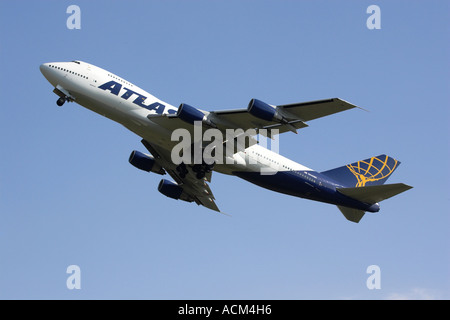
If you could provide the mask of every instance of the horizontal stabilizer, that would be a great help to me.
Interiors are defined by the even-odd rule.
[[[408,190],[412,188],[412,187],[402,183],[398,183],[394,184],[380,185],[361,187],[347,188],[337,188],[337,191],[347,196],[365,203],[374,204],[394,196]]]
[[[357,223],[359,222],[364,215],[365,213],[365,211],[356,209],[348,208],[349,207],[338,206],[339,211],[340,210],[347,220]]]

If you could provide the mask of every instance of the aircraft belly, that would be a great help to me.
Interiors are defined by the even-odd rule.
[[[260,172],[233,172],[233,174],[241,178],[259,186],[270,190],[294,196],[301,197],[306,197],[317,191],[312,184],[307,183],[302,179],[298,177],[291,171],[279,171],[274,174],[264,174]]]
[[[117,122],[122,123],[125,118],[122,112],[111,103],[101,101],[97,99],[93,99],[91,96],[78,92],[74,92],[72,89],[71,93],[72,92],[76,99],[75,102],[90,110]]]
[[[224,174],[231,175],[233,174],[234,168],[232,166],[225,164],[215,164],[213,170],[220,173]]]
[[[302,172],[298,171],[279,171],[275,174],[271,175],[265,175],[258,172],[248,172],[236,171],[232,173],[241,178],[259,186],[273,191],[289,195],[327,203],[349,207],[367,211],[369,207],[368,205],[359,201],[341,195],[332,187],[324,181],[319,184],[319,180],[315,181],[309,181],[307,177],[305,180],[306,171]],[[314,173],[318,176],[320,174]]]
[[[72,90],[71,91],[76,98],[76,102],[86,108],[101,115],[121,124],[134,133],[147,140],[155,141],[159,145],[166,145],[171,141],[163,141],[159,138],[167,135],[166,129],[148,120],[146,116],[147,111],[133,106],[128,106],[126,101],[121,101],[116,99],[112,99],[107,96],[98,96],[92,93],[86,94]]]

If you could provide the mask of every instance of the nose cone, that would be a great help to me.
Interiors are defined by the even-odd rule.
[[[40,69],[41,73],[45,76],[44,77],[48,78],[48,70],[49,68],[48,63],[45,63],[40,65]]]
[[[44,63],[39,66],[40,70],[43,75],[52,85],[56,86],[58,81],[57,80],[58,76],[56,71],[55,69],[50,67],[50,63]]]

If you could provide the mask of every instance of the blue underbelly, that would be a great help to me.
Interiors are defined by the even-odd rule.
[[[304,177],[308,177],[305,172],[295,171],[279,171],[274,174],[263,174],[259,172],[233,172],[233,174],[241,178],[259,186],[277,192],[299,197],[304,197],[321,191],[314,185],[314,181],[309,181]]]
[[[336,191],[336,185],[324,178],[321,174],[314,171],[279,171],[274,174],[263,174],[259,172],[233,172],[233,174],[241,178],[259,186],[273,191],[289,195],[313,200],[337,205],[341,205],[366,211],[370,210],[370,204],[366,204],[354,199],[348,197]]]

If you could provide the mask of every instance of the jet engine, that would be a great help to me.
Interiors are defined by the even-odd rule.
[[[256,117],[264,120],[269,121],[275,120],[276,121],[280,121],[283,119],[279,113],[277,112],[277,108],[270,105],[257,99],[252,99],[249,104],[247,109],[249,113]]]
[[[291,115],[287,114],[285,110],[279,108],[268,104],[257,99],[252,99],[249,104],[247,110],[249,113],[256,117],[264,120],[269,121],[277,122],[287,127],[291,132],[297,133],[297,128],[292,124],[298,123],[298,122],[302,123],[300,119],[298,119]]]
[[[195,121],[203,121],[204,117],[205,117],[204,113],[197,109],[187,104],[182,103],[179,107],[177,111],[177,116],[182,120],[193,125]]]
[[[177,200],[181,198],[183,192],[183,188],[177,184],[171,181],[164,179],[162,179],[159,184],[158,187],[158,191],[162,193],[162,194],[166,196]]]
[[[210,120],[207,117],[203,112],[187,104],[183,103],[179,106],[179,107],[177,111],[177,116],[182,120],[190,124],[194,124],[195,121],[202,121],[204,125],[205,124],[210,127],[216,128],[217,126]]]
[[[153,172],[159,174],[165,174],[164,170],[161,166],[156,163],[155,159],[151,156],[135,150],[130,154],[129,160],[130,164],[141,170],[148,172]]]

